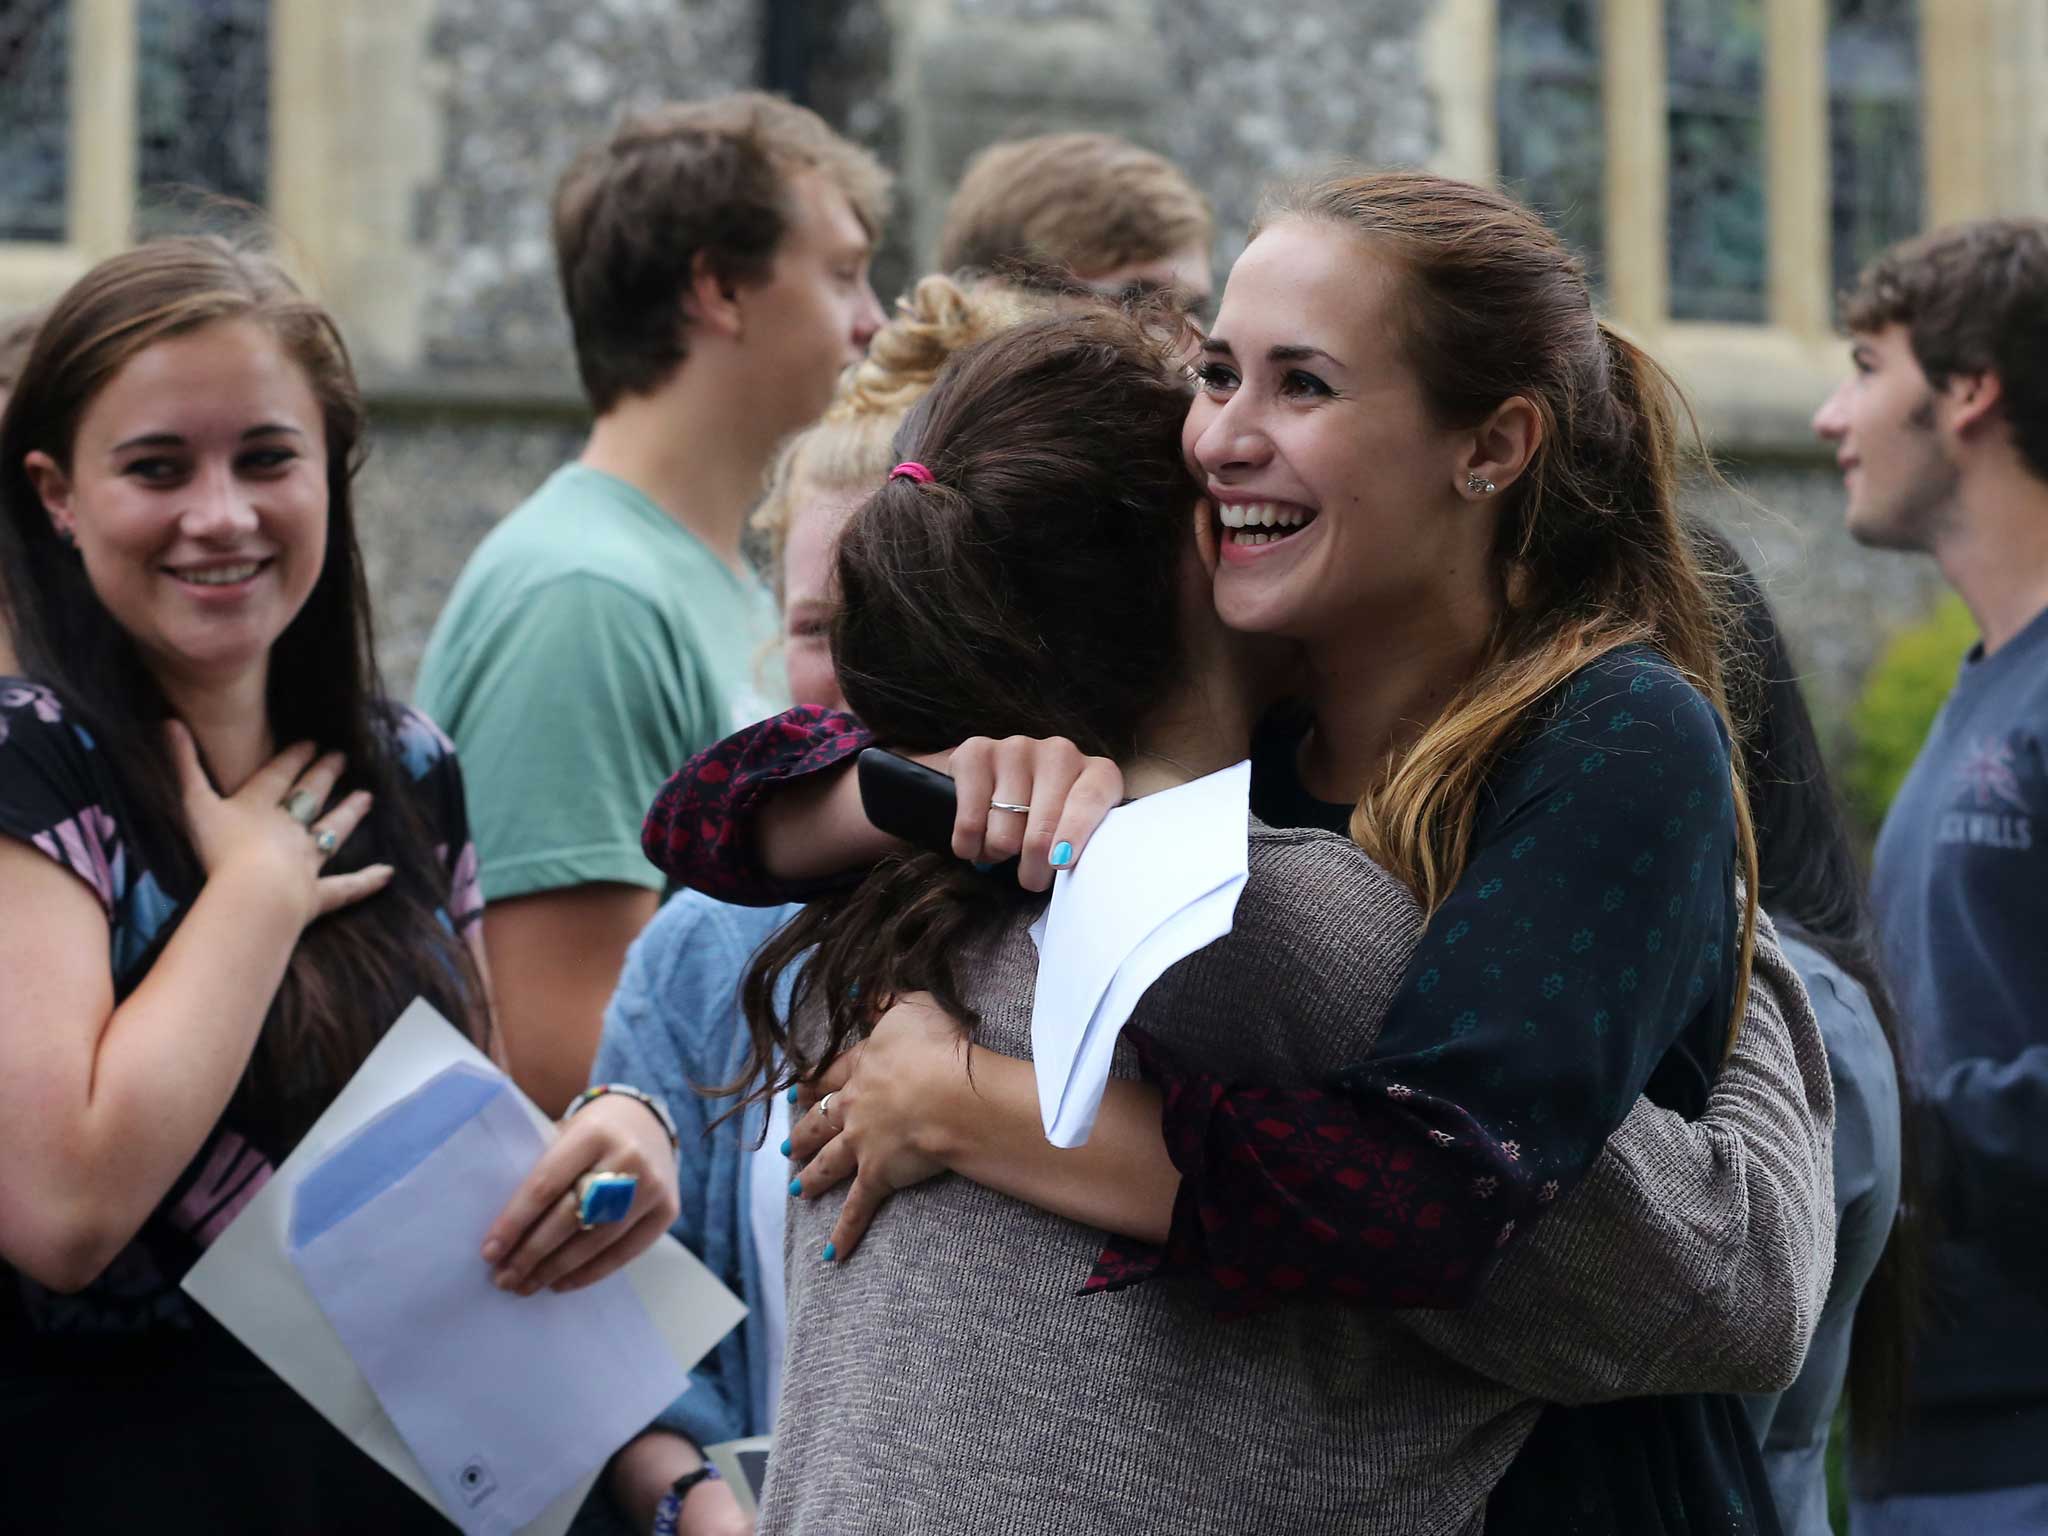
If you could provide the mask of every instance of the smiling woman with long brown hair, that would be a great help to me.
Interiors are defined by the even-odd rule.
[[[154,241],[88,271],[47,314],[0,426],[0,560],[21,675],[0,678],[0,1357],[0,1479],[12,1515],[39,1509],[74,1529],[361,1531],[441,1528],[440,1517],[379,1469],[184,1297],[181,1276],[263,1185],[415,995],[487,1043],[489,1006],[473,939],[480,898],[454,753],[428,720],[381,698],[350,496],[364,432],[361,401],[336,325],[262,253],[215,238]],[[594,1278],[656,1238],[675,1208],[668,1137],[649,1111],[618,1095],[580,1116],[533,1176],[579,1158],[641,1178],[632,1223],[581,1235],[506,1215],[497,1236],[522,1280],[536,1257],[582,1260],[574,1279]]]
[[[1121,1199],[1072,1180],[1067,1204],[980,1172],[910,1188],[892,1202],[848,1266],[827,1240],[862,1194],[801,1205],[790,1215],[791,1254],[824,1258],[788,1267],[789,1345],[763,1529],[879,1533],[916,1527],[938,1510],[959,1529],[1038,1531],[1052,1495],[1068,1532],[1306,1530],[1446,1533],[1467,1530],[1537,1414],[1539,1394],[1584,1392],[1589,1374],[1628,1374],[1625,1327],[1601,1337],[1602,1308],[1554,1269],[1540,1307],[1548,1336],[1533,1342],[1513,1312],[1437,1315],[1296,1306],[1243,1290],[1225,1302],[1242,1315],[1219,1329],[1203,1287],[1101,1273],[1113,1293],[1075,1300]],[[910,751],[940,748],[964,727],[1065,734],[1123,765],[1133,795],[1158,794],[1241,761],[1254,713],[1245,658],[1208,601],[1213,564],[1191,526],[1198,491],[1177,442],[1188,396],[1175,356],[1122,316],[1083,312],[1019,327],[958,357],[898,433],[898,449],[916,457],[855,510],[838,546],[833,652],[848,701],[875,730]],[[1272,1085],[1274,1108],[1372,1048],[1423,927],[1415,896],[1343,837],[1252,822],[1242,829],[1249,874],[1231,934],[1167,972],[1143,1000],[1118,1055],[1120,1103],[1146,1058]],[[1036,896],[936,852],[887,859],[850,892],[820,896],[760,950],[744,992],[754,1049],[739,1076],[760,1099],[789,1081],[812,1082],[868,1029],[878,999],[926,987],[973,1024],[976,1089],[1011,1080],[1031,1036]],[[1602,1253],[1703,1220],[1689,1177],[1667,1178],[1668,1211],[1584,1201],[1569,1218],[1580,1248]],[[1159,1176],[1157,1100],[1148,1115],[1115,1114],[1075,1157],[1118,1171],[1144,1202],[1171,1203],[1172,1169]],[[1645,1109],[1630,1144],[1653,1164],[1697,1158],[1676,1118]],[[1460,1292],[1460,1279],[1404,1264],[1374,1294],[1422,1305]],[[1643,1284],[1700,1258],[1698,1242],[1663,1243],[1634,1273]],[[1715,1341],[1723,1371],[1771,1371],[1753,1336]],[[857,1145],[867,1100],[850,1084],[846,1104],[819,1112]]]

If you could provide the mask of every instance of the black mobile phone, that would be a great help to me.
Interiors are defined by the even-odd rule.
[[[857,775],[864,813],[876,828],[923,850],[950,854],[956,811],[955,782],[948,776],[882,748],[871,747],[862,751],[857,760]]]

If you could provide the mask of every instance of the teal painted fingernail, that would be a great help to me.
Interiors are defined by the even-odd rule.
[[[996,867],[992,862],[982,861],[975,861],[972,867],[977,874],[988,874]]]
[[[824,1247],[821,1254],[821,1261],[828,1263],[832,1262],[836,1256],[836,1245],[829,1241]]]
[[[792,1141],[786,1137],[781,1144],[780,1150],[782,1155],[786,1157],[790,1156],[792,1152]]]
[[[802,1194],[802,1187],[800,1179],[792,1179],[789,1188],[789,1192],[792,1197],[800,1197]]]
[[[1056,868],[1064,868],[1073,861],[1074,851],[1071,842],[1063,840],[1056,844],[1051,853],[1050,860],[1051,865]]]
[[[792,1084],[787,1093],[787,1102],[793,1105],[798,1102],[799,1094],[799,1090],[797,1086]]]

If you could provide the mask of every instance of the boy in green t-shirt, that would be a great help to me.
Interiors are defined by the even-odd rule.
[[[745,93],[634,114],[571,165],[554,194],[553,238],[582,381],[597,417],[585,449],[485,538],[458,580],[424,656],[417,701],[461,747],[486,902],[484,930],[496,1011],[515,1078],[544,1109],[558,1113],[583,1086],[626,949],[656,909],[663,878],[639,853],[639,824],[660,783],[692,752],[782,705],[780,684],[758,666],[777,630],[772,601],[741,553],[741,535],[776,443],[823,411],[840,370],[859,357],[883,317],[866,275],[887,198],[887,173],[809,111],[763,94]]]

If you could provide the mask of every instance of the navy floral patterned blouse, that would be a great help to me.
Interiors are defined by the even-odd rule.
[[[28,843],[81,879],[97,897],[108,919],[111,963],[117,999],[134,990],[197,894],[149,869],[128,821],[123,791],[83,724],[70,719],[50,688],[18,678],[0,678],[0,833]],[[15,1274],[24,1322],[32,1333],[135,1332],[161,1326],[190,1327],[191,1306],[175,1283],[199,1252],[252,1200],[290,1148],[258,1145],[262,1132],[222,1120],[143,1232],[100,1281],[74,1296],[56,1296]],[[393,744],[408,776],[421,791],[452,891],[442,917],[460,933],[480,918],[476,855],[470,839],[453,745],[423,714],[393,709]]]
[[[1761,1456],[1739,1400],[1726,1395],[1679,1395],[1587,1405],[1549,1406],[1489,1500],[1485,1527],[1490,1536],[1695,1536],[1776,1536],[1780,1530]],[[1254,804],[1272,822],[1345,832],[1352,807],[1319,801],[1305,791],[1295,765],[1302,727],[1279,720],[1260,733],[1254,752]],[[1704,1019],[1682,1035],[1643,1087],[1652,1101],[1692,1118],[1702,1113],[1721,1055]],[[1561,713],[1495,775],[1499,781],[1551,754],[1567,766],[1606,703],[1597,682],[1579,695],[1583,707]],[[1574,865],[1558,893],[1561,906],[1583,904],[1599,887]],[[1663,927],[1646,913],[1637,918],[1645,944]],[[1638,658],[1623,654],[1611,663],[1625,670]],[[1657,685],[1634,681],[1628,687],[1648,693]],[[1169,1082],[1167,1092],[1187,1093],[1187,1085]],[[1680,808],[1695,810],[1688,788]],[[1605,828],[1592,833],[1608,842]]]
[[[178,1281],[262,1188],[291,1149],[278,1123],[240,1093],[132,1242],[97,1279],[76,1294],[58,1294],[0,1262],[0,1473],[0,1485],[21,1489],[63,1489],[62,1507],[79,1529],[98,1529],[142,1501],[161,1530],[229,1529],[254,1519],[268,1528],[310,1531],[431,1529],[444,1522],[335,1432],[184,1295]],[[84,882],[106,914],[115,996],[123,999],[140,983],[198,893],[198,887],[151,867],[121,783],[87,729],[49,688],[30,680],[0,676],[0,834],[28,844]],[[391,705],[388,740],[434,839],[447,890],[437,915],[465,937],[482,914],[477,869],[453,745],[424,715]],[[94,1443],[105,1429],[118,1430],[119,1448]]]

